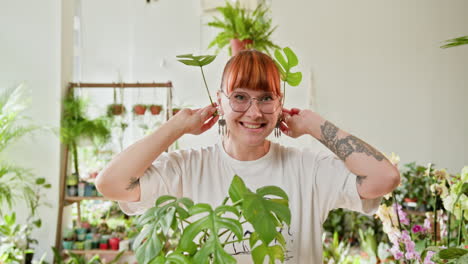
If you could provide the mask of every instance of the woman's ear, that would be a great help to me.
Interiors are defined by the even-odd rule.
[[[218,90],[217,93],[217,100],[218,108],[218,112],[222,115],[224,114],[222,109],[221,98],[222,94],[221,96],[221,91]]]

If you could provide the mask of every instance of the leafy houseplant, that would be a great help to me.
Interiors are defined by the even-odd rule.
[[[78,142],[82,139],[90,139],[95,142],[104,142],[108,140],[110,136],[110,131],[108,128],[108,120],[103,117],[91,119],[86,116],[86,111],[87,103],[85,100],[74,95],[72,90],[66,97],[64,101],[64,110],[61,124],[60,135],[61,141],[68,146],[72,153],[75,173],[79,176],[78,149]]]
[[[12,145],[15,141],[37,129],[37,127],[26,123],[26,117],[22,114],[27,106],[27,100],[23,98],[24,92],[24,86],[20,85],[12,89],[8,89],[0,94],[0,155],[2,155],[7,148]],[[9,209],[12,209],[12,205],[19,199],[24,199],[28,205],[34,198],[33,188],[34,180],[33,174],[28,169],[22,168],[8,162],[4,159],[0,157],[0,217],[3,213],[3,204],[7,204]]]
[[[232,243],[248,240],[252,249],[252,259],[255,264],[263,263],[267,255],[272,264],[277,259],[283,262],[286,243],[282,234],[277,230],[290,225],[291,217],[288,196],[281,188],[274,186],[261,187],[254,192],[247,188],[242,179],[236,175],[232,180],[229,190],[229,196],[225,198],[221,205],[213,209],[210,205],[202,203],[196,204],[189,198],[178,198],[171,196],[162,196],[157,199],[156,204],[137,219],[136,224],[143,228],[132,246],[136,249],[136,256],[139,263],[236,263],[235,258],[226,252],[224,248]],[[250,234],[244,234],[242,225],[249,222],[255,231]]]
[[[268,53],[271,49],[280,48],[270,40],[271,34],[275,31],[276,27],[272,27],[272,22],[270,18],[267,18],[268,8],[260,4],[251,14],[250,12],[240,6],[239,2],[233,5],[226,1],[226,5],[223,7],[218,7],[217,9],[221,14],[223,18],[214,17],[214,21],[208,23],[208,26],[214,27],[222,30],[209,45],[208,49],[217,45],[218,52],[227,45],[230,44],[232,49],[229,49],[229,55],[236,55],[241,50],[247,48],[251,48]]]

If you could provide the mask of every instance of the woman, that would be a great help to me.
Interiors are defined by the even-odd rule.
[[[166,194],[190,197],[196,202],[204,202],[217,206],[226,195],[233,175],[240,175],[251,190],[267,185],[275,185],[284,189],[289,196],[292,217],[291,228],[285,236],[288,244],[287,263],[322,263],[322,226],[330,210],[340,207],[371,214],[378,207],[381,196],[392,191],[399,183],[399,172],[380,152],[361,140],[340,129],[310,110],[290,109],[282,108],[279,73],[273,60],[261,52],[249,50],[232,57],[225,67],[216,106],[211,105],[196,110],[184,109],[151,134],[132,145],[115,157],[97,179],[97,187],[102,194],[111,199],[118,200],[122,210],[128,214],[140,214],[153,205],[156,198]],[[227,132],[219,143],[205,148],[184,150],[170,153],[162,153],[183,134],[200,134],[211,128],[220,119],[219,115],[213,115],[217,109],[222,117],[219,123]],[[294,138],[306,135],[316,138],[337,155],[281,146],[265,139],[276,127],[287,135]],[[241,263],[250,263],[248,255]],[[248,249],[241,253],[250,253]]]

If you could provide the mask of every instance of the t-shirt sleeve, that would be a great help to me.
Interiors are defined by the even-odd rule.
[[[119,201],[118,204],[123,212],[128,215],[133,215],[142,214],[149,208],[153,207],[157,198],[163,195],[170,195],[178,197],[182,197],[182,189],[183,161],[182,154],[174,152],[172,153],[164,153],[148,168],[140,179],[140,200],[136,202],[131,202]]]
[[[381,201],[381,197],[373,199],[361,199],[357,190],[356,175],[349,171],[344,162],[333,154],[324,152],[320,152],[315,155],[315,169],[314,167],[315,187],[316,196],[321,207],[322,216],[322,222],[326,221],[329,211],[338,208],[343,208],[369,215],[374,214],[377,210]]]

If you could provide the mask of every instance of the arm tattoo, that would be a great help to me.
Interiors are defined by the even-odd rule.
[[[128,191],[132,190],[138,186],[140,182],[141,181],[137,178],[133,177],[130,179],[130,183],[127,187],[126,190]]]
[[[357,184],[362,185],[362,183],[367,177],[368,176],[363,176],[357,175],[357,176],[356,180]]]
[[[360,153],[364,153],[369,156],[373,156],[376,160],[381,161],[385,158],[381,153],[365,142],[354,136],[350,135],[346,137],[341,139],[337,138],[337,134],[339,130],[335,125],[328,121],[326,121],[321,127],[322,137],[318,140],[321,142],[337,155],[341,160],[345,161],[348,156],[355,152]]]

